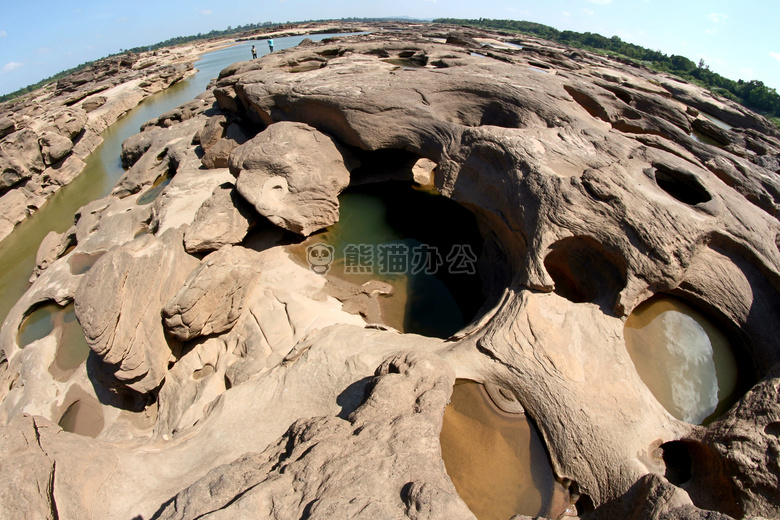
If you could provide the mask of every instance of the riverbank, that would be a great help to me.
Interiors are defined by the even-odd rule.
[[[100,60],[92,66],[44,87],[22,98],[0,104],[0,164],[3,173],[0,179],[0,249],[19,224],[39,209],[60,189],[74,180],[85,169],[87,157],[104,141],[101,134],[130,110],[151,96],[193,75],[193,63],[205,53],[236,44],[232,39],[204,42],[139,54],[129,54]]]

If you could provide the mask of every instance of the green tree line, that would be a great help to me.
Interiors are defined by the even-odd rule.
[[[537,23],[525,21],[489,19],[464,19],[440,18],[432,21],[437,23],[469,26],[514,32],[530,35],[584,49],[615,54],[644,63],[659,71],[669,72],[709,89],[715,93],[733,100],[753,110],[768,116],[780,127],[780,96],[774,88],[769,87],[759,80],[743,81],[734,81],[714,72],[701,59],[698,64],[683,56],[677,55],[669,55],[626,42],[617,36],[609,38],[591,32],[560,31],[552,27]]]

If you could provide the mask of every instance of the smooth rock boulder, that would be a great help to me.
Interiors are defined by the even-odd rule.
[[[38,141],[38,135],[30,129],[22,129],[12,134],[0,143],[0,189],[13,186],[25,179],[31,178],[33,174],[42,172],[45,167]]]
[[[88,120],[86,109],[74,107],[70,107],[59,112],[57,111],[51,119],[51,126],[61,135],[73,140],[82,132]]]
[[[39,140],[43,160],[46,166],[51,166],[67,156],[73,150],[73,144],[71,140],[57,133],[49,131],[45,131],[40,135]]]
[[[242,313],[246,297],[254,287],[254,281],[258,274],[258,254],[239,246],[226,246],[207,256],[199,266],[192,271],[182,287],[163,307],[162,314],[166,331],[181,341],[186,341],[196,337],[222,333],[230,329]]]
[[[227,244],[239,244],[259,218],[253,207],[249,204],[238,194],[233,183],[224,183],[216,188],[208,199],[199,208],[193,222],[185,231],[185,249],[191,253],[211,251],[216,250]]]
[[[258,212],[280,227],[307,236],[338,221],[338,195],[349,185],[349,174],[354,164],[332,138],[305,124],[299,123],[281,122],[272,125],[252,139],[235,150],[230,157],[231,172],[238,177],[236,188],[243,197],[252,204]]]
[[[8,117],[0,118],[0,139],[10,134],[16,130],[16,126],[14,121]]]
[[[202,159],[203,166],[208,169],[219,168],[227,168],[229,164],[229,158],[232,151],[249,140],[254,135],[237,123],[230,123],[225,130],[225,136],[219,139],[207,148],[205,147],[206,152]]]
[[[190,272],[199,264],[198,260],[186,254],[182,245],[182,234],[176,230],[170,230],[160,237],[146,235],[118,248],[113,249],[100,258],[84,277],[75,295],[76,313],[90,348],[103,360],[103,367],[113,379],[108,381],[118,390],[146,393],[155,389],[164,377],[173,354],[171,346],[165,336],[160,313],[163,306],[179,289]]]

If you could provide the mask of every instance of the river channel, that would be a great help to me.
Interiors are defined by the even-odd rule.
[[[163,91],[147,98],[101,134],[104,140],[98,148],[87,158],[85,170],[72,182],[57,192],[33,215],[17,226],[14,231],[0,246],[0,322],[4,321],[9,311],[29,287],[29,279],[35,265],[36,254],[41,241],[50,231],[64,232],[72,225],[75,212],[85,204],[107,195],[124,172],[120,159],[121,146],[123,141],[140,130],[142,124],[159,115],[193,99],[206,89],[211,79],[216,78],[222,69],[235,62],[250,59],[252,45],[256,46],[259,55],[268,54],[268,48],[264,41],[243,42],[205,54],[194,65],[198,72],[189,78],[178,83]],[[319,34],[274,38],[276,51],[296,46],[306,37],[316,41],[339,35],[329,34]]]

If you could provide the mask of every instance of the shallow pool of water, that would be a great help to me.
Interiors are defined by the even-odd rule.
[[[49,371],[56,381],[66,382],[80,366],[86,362],[90,351],[82,329],[76,318],[74,306],[72,302],[65,307],[55,319],[55,330],[58,334],[58,345],[54,360],[49,367]]]
[[[173,177],[169,175],[165,175],[158,178],[137,200],[136,204],[140,206],[149,204],[155,201],[163,191],[171,182]]]
[[[440,439],[443,460],[447,471],[459,495],[479,520],[506,520],[516,514],[556,518],[569,507],[566,495],[555,479],[543,444],[535,427],[524,413],[507,413],[496,406],[483,386],[472,381],[457,380],[450,402],[445,409]]]
[[[708,119],[719,127],[725,130],[732,130],[734,127],[714,116],[704,112],[700,111],[701,115]]]
[[[54,302],[47,302],[38,306],[22,323],[17,336],[17,344],[22,348],[51,334],[56,334],[57,342],[57,348],[53,362],[49,365],[49,371],[56,381],[65,382],[86,360],[90,351],[81,327],[76,318],[74,305],[72,302],[62,308]]]
[[[389,182],[349,189],[340,196],[340,221],[323,232],[312,236],[301,244],[290,248],[299,261],[305,257],[306,248],[319,242],[333,247],[334,253],[327,275],[358,285],[377,280],[391,284],[394,292],[391,296],[380,296],[383,321],[401,331],[436,337],[450,337],[474,317],[484,301],[476,261],[481,252],[482,242],[473,216],[458,204],[444,197],[413,189],[409,183]]]
[[[54,329],[55,319],[63,308],[52,301],[50,301],[37,306],[22,322],[17,337],[17,345],[22,348],[51,334]]]
[[[697,130],[693,129],[689,135],[694,139],[699,142],[704,144],[708,144],[712,146],[715,146],[719,148],[723,148],[722,144],[708,136],[702,133]]]
[[[639,375],[656,398],[675,418],[694,424],[706,423],[726,411],[735,402],[738,379],[738,368],[728,338],[700,313],[676,298],[665,296],[653,297],[635,309],[626,321],[624,332],[627,349]]]

